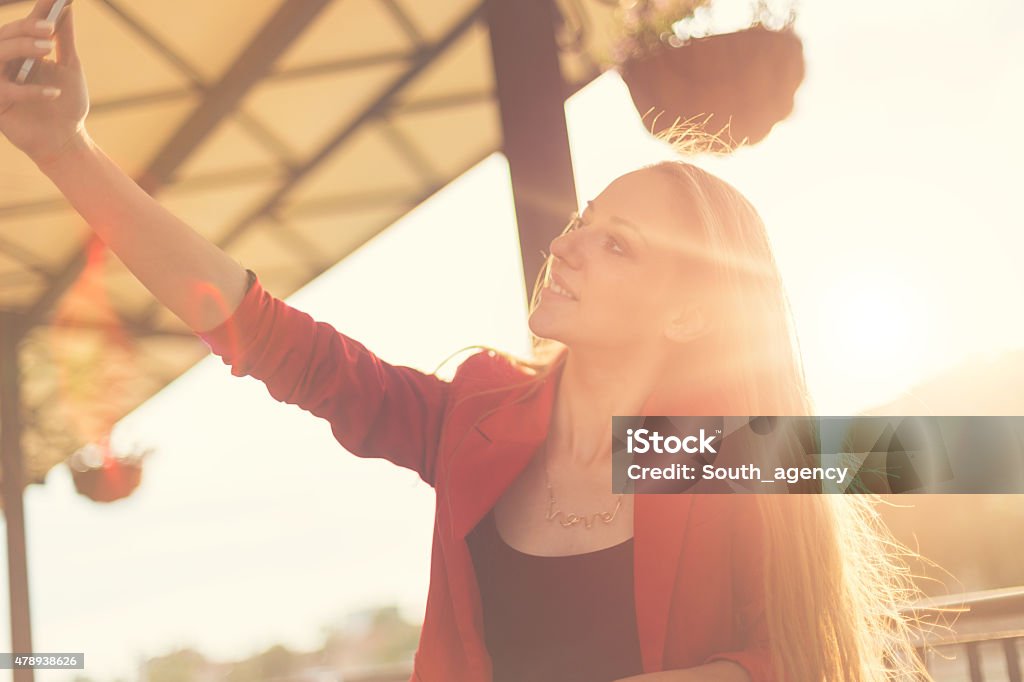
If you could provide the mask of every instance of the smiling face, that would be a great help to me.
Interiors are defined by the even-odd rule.
[[[610,184],[584,211],[570,228],[551,242],[551,273],[528,323],[535,335],[557,340],[569,346],[650,352],[667,342],[679,342],[700,334],[706,320],[695,313],[699,281],[688,274],[686,254],[691,253],[699,242],[697,225],[678,196],[680,190],[669,175],[647,168],[624,175]]]

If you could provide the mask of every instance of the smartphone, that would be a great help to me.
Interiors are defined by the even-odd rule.
[[[19,84],[24,84],[28,79],[37,61],[37,58],[27,58],[19,65],[16,63],[9,66],[9,77],[12,82]],[[57,26],[66,14],[66,11],[71,4],[73,0],[56,0],[49,13],[46,20]]]

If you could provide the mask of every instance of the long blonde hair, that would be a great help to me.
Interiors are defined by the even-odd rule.
[[[921,595],[905,560],[915,554],[895,540],[881,520],[876,507],[881,498],[866,494],[756,494],[763,540],[765,608],[776,678],[796,682],[873,682],[896,679],[931,680],[914,647],[915,628],[903,611]],[[687,162],[668,161],[645,167],[673,180],[673,207],[685,234],[693,240],[686,251],[688,277],[695,277],[718,322],[711,336],[682,348],[691,383],[694,367],[702,367],[704,381],[715,381],[717,404],[702,405],[707,415],[813,415],[789,305],[761,217],[745,197],[730,184]],[[532,336],[532,358],[528,360],[481,345],[527,371],[529,379],[514,386],[537,385],[561,365],[567,350],[563,343]],[[529,313],[536,308],[553,259],[549,254],[534,284]]]

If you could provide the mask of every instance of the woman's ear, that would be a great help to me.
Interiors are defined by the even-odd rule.
[[[675,343],[685,343],[705,335],[711,331],[711,324],[703,306],[697,303],[689,303],[676,310],[667,323],[664,330],[666,338]]]

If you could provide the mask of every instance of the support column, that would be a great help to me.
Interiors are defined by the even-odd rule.
[[[23,502],[23,465],[21,449],[21,375],[18,349],[22,334],[20,318],[0,312],[0,461],[2,465],[2,495],[6,529],[10,602],[11,652],[32,653],[26,545]],[[13,682],[33,682],[35,673],[30,669],[17,669],[13,671]]]
[[[567,223],[577,205],[564,108],[567,89],[561,73],[555,34],[556,9],[553,0],[486,0],[486,14],[490,32],[492,53],[503,134],[503,150],[509,162],[525,279],[527,300],[544,260],[541,251],[548,254],[550,242]]]

